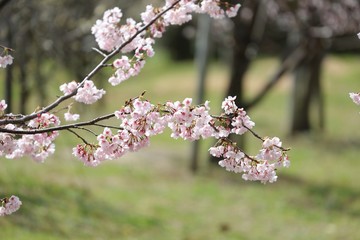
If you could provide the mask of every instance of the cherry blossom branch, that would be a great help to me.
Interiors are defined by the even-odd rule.
[[[264,183],[276,181],[277,177],[275,170],[279,167],[287,167],[290,163],[281,142],[277,137],[271,138],[262,138],[252,130],[254,123],[243,109],[236,106],[234,101],[236,97],[227,97],[222,104],[223,113],[219,116],[210,115],[208,102],[195,106],[191,105],[193,99],[187,98],[181,102],[170,102],[154,105],[144,98],[144,93],[125,102],[125,106],[114,112],[86,121],[60,125],[59,117],[54,114],[60,113],[54,109],[68,99],[73,98],[78,102],[92,104],[101,98],[106,92],[102,89],[98,89],[90,79],[104,67],[112,67],[116,70],[108,80],[114,86],[129,78],[138,74],[145,63],[145,59],[154,55],[153,45],[156,38],[160,38],[169,25],[180,25],[192,19],[192,13],[208,13],[212,18],[234,17],[239,9],[240,4],[231,5],[219,0],[165,0],[165,6],[161,8],[155,8],[148,4],[145,12],[141,13],[141,22],[137,23],[132,19],[127,19],[124,25],[119,24],[123,14],[117,7],[106,11],[102,20],[98,20],[92,28],[92,32],[101,49],[93,49],[104,58],[78,83],[74,81],[60,86],[63,96],[58,97],[55,101],[40,110],[28,115],[3,114],[7,106],[4,100],[0,100],[0,155],[10,159],[28,156],[38,162],[42,162],[55,151],[54,141],[61,131],[66,130],[78,137],[83,143],[73,148],[73,155],[83,162],[86,166],[96,166],[104,161],[116,159],[129,152],[136,151],[149,145],[150,137],[163,133],[166,127],[170,128],[172,138],[180,138],[190,141],[198,140],[202,138],[212,138],[219,139],[218,144],[209,149],[210,154],[222,158],[219,165],[230,171],[241,173],[245,180],[260,181]],[[230,134],[242,135],[249,131],[256,137],[262,140],[262,146],[257,156],[250,156],[229,139]],[[0,216],[8,215],[17,210],[21,204],[16,195],[8,198],[1,199]],[[67,121],[75,121],[79,120],[79,115],[70,113],[71,105],[59,110],[68,109],[64,116]],[[96,137],[95,143],[90,143],[75,130],[88,131]],[[0,67],[5,67],[12,63],[12,57],[5,51],[6,56],[0,58]],[[119,121],[119,126],[113,126],[99,122],[115,118]],[[90,126],[104,128],[100,134],[88,128]],[[110,64],[108,62],[119,53],[125,54]],[[126,54],[134,54],[129,58]]]
[[[85,77],[77,87],[77,88],[70,93],[62,96],[58,98],[52,103],[45,107],[41,110],[28,115],[22,117],[18,119],[8,119],[0,120],[0,125],[13,124],[19,124],[24,123],[37,117],[37,116],[50,111],[66,100],[76,95],[79,88],[83,86],[85,82],[89,80],[98,72],[105,66],[107,66],[106,63],[122,50],[125,46],[132,42],[137,36],[149,28],[153,24],[162,16],[167,12],[176,6],[181,0],[177,0],[171,5],[163,11],[156,15],[151,21],[141,28],[131,37],[118,47],[110,53],[103,58],[93,70],[88,73]],[[10,48],[5,48],[8,49]]]
[[[66,130],[73,128],[78,128],[84,126],[89,126],[96,125],[96,123],[102,121],[113,118],[115,116],[113,112],[110,114],[104,115],[91,120],[77,123],[69,124],[53,127],[45,128],[41,129],[37,129],[23,130],[13,129],[1,128],[0,132],[13,134],[22,135],[31,135],[50,132]]]

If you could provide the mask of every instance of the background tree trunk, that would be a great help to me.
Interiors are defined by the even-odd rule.
[[[5,81],[4,94],[7,105],[6,113],[12,113],[13,111],[12,97],[13,79],[13,64],[6,68],[6,74]],[[7,30],[7,44],[11,44],[13,39],[11,25],[11,23],[8,19]]]
[[[315,100],[317,100],[317,113],[318,125],[322,130],[324,126],[323,96],[321,86],[321,68],[324,56],[324,49],[320,40],[318,39],[312,39],[309,44],[307,58],[296,67],[294,71],[294,77],[292,99],[290,126],[290,134],[294,135],[298,133],[311,131],[314,127],[311,121],[311,107],[314,106]]]

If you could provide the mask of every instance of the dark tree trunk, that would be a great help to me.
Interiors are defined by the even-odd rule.
[[[21,114],[26,114],[27,112],[27,105],[29,98],[30,90],[29,92],[28,79],[26,65],[26,64],[23,60],[25,59],[21,59],[19,63],[19,67],[20,75],[19,79],[20,83],[20,95],[19,110]]]
[[[5,100],[7,104],[7,106],[6,113],[10,113],[13,112],[12,102],[12,98],[13,78],[13,66],[11,65],[6,68],[5,89],[5,94],[4,92],[5,97]]]
[[[35,69],[34,76],[35,76],[36,92],[38,92],[39,102],[39,106],[45,106],[47,101],[46,86],[47,83],[41,71],[41,66],[42,60],[40,51],[36,51]]]
[[[308,53],[309,57],[304,60],[294,71],[294,79],[291,111],[290,134],[293,135],[303,132],[307,132],[313,129],[314,127],[311,123],[311,107],[313,107],[315,102],[314,100],[317,100],[317,116],[313,116],[318,119],[318,125],[320,129],[324,129],[324,123],[323,98],[321,86],[321,67],[324,56],[324,52],[320,40],[311,40],[311,43],[308,48]]]
[[[211,41],[210,36],[211,22],[211,18],[206,15],[201,15],[198,20],[198,29],[196,39],[196,45],[195,58],[198,70],[197,102],[197,104],[201,104],[204,100],[205,90],[205,83],[208,66],[209,54],[209,46]],[[199,163],[198,164],[200,141],[194,141],[192,148],[190,167],[190,169],[194,172],[198,171]]]
[[[26,68],[25,64],[22,63],[19,67],[20,73],[20,79],[19,77],[20,85],[20,101],[19,105],[20,113],[25,114],[27,113],[26,110],[27,103],[29,98],[29,89],[27,81],[27,75]]]

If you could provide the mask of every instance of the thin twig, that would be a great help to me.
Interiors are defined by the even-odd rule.
[[[74,128],[81,130],[86,131],[94,135],[95,137],[98,136],[95,132],[91,130],[84,127],[81,127],[77,126]]]
[[[104,57],[108,56],[105,54],[105,53],[98,49],[94,47],[92,49]]]
[[[67,129],[67,130],[75,135],[80,139],[86,144],[89,144],[86,140],[74,131],[71,129]]]
[[[253,136],[254,136],[259,139],[263,142],[264,142],[264,139],[251,129],[246,126],[243,124],[241,125],[253,134]]]

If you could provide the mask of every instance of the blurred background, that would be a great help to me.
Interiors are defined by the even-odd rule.
[[[105,163],[95,168],[86,167],[71,155],[71,150],[80,140],[65,132],[58,138],[56,154],[42,165],[27,159],[9,160],[1,158],[0,179],[0,196],[18,195],[24,204],[16,214],[0,219],[1,239],[246,239],[360,239],[360,189],[359,160],[360,132],[357,127],[360,121],[359,108],[349,98],[348,93],[360,91],[360,41],[356,35],[360,30],[360,4],[358,0],[333,1],[329,0],[253,0],[232,2],[242,4],[238,17],[230,20],[211,20],[205,16],[195,16],[193,21],[180,27],[171,27],[157,43],[155,57],[149,60],[140,75],[114,88],[106,82],[112,71],[102,71],[93,80],[108,93],[102,101],[92,106],[74,105],[75,110],[81,113],[81,121],[119,109],[127,99],[140,95],[146,89],[146,97],[153,102],[173,101],[191,97],[197,102],[210,100],[213,113],[219,113],[222,99],[227,95],[237,96],[237,104],[245,109],[256,124],[255,131],[262,136],[279,136],[286,147],[290,147],[291,167],[278,172],[279,177],[276,183],[267,185],[243,181],[240,175],[229,173],[217,166],[217,160],[209,157],[207,150],[214,142],[210,140],[193,143],[170,139],[169,133],[154,137],[149,148],[126,155],[122,159]],[[63,83],[82,79],[102,57],[92,49],[96,44],[90,32],[91,27],[105,10],[117,6],[122,9],[125,16],[139,20],[139,14],[150,3],[161,7],[163,1],[118,1],[104,0],[54,1],[0,0],[0,44],[15,49],[13,65],[0,71],[0,90],[12,113],[30,113],[52,101],[60,94],[58,86]],[[249,154],[256,154],[262,143],[250,136],[236,139]]]

